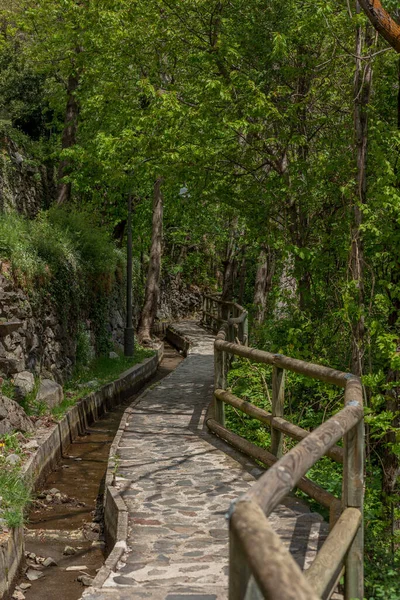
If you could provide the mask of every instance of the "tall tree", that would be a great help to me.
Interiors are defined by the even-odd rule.
[[[356,30],[354,92],[354,120],[356,159],[356,192],[353,207],[353,216],[351,234],[351,256],[350,261],[352,282],[355,289],[355,317],[352,323],[352,354],[351,371],[360,377],[363,373],[365,333],[365,292],[364,271],[365,267],[364,248],[361,229],[363,217],[363,209],[367,201],[367,157],[368,135],[368,107],[371,95],[372,75],[371,59],[363,60],[364,48],[368,51],[371,47],[373,38],[370,26],[365,28],[363,24],[358,24]],[[356,12],[360,14],[360,6],[356,1]]]
[[[79,102],[77,98],[77,92],[79,84],[79,74],[75,71],[69,75],[66,90],[67,98],[66,105],[64,126],[61,138],[61,150],[65,151],[73,147],[77,141],[77,133],[79,110]],[[66,177],[71,166],[68,158],[62,157],[60,161],[58,172],[58,182],[59,180],[57,199],[57,204],[63,204],[69,201],[71,197],[71,191],[72,187],[71,182],[64,179]]]
[[[255,307],[255,321],[260,324],[264,321],[266,315],[266,311],[269,293],[271,290],[275,266],[275,258],[272,249],[267,245],[263,245],[259,253],[254,290],[254,298],[253,303]]]
[[[151,331],[157,311],[159,297],[162,248],[163,212],[162,178],[158,177],[154,185],[153,203],[152,234],[150,256],[145,291],[144,305],[142,309],[138,332],[139,339],[143,343],[147,343],[151,341]]]

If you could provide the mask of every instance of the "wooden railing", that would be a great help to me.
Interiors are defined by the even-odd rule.
[[[363,505],[364,439],[362,386],[359,378],[351,374],[277,354],[273,354],[247,347],[247,333],[235,336],[235,329],[241,321],[247,323],[247,312],[236,304],[221,302],[216,298],[207,295],[204,299],[203,321],[206,326],[218,331],[214,345],[215,373],[214,401],[206,419],[207,425],[214,433],[242,451],[270,467],[246,494],[233,503],[230,512],[229,600],[254,600],[262,598],[273,600],[318,600],[330,598],[343,574],[345,600],[363,599]],[[309,569],[303,573],[268,522],[268,517],[281,501],[296,486],[330,511],[330,532]],[[344,388],[344,408],[310,433],[284,419],[284,401],[285,369]],[[234,356],[246,358],[253,362],[272,366],[272,413],[267,412],[235,396],[226,390],[229,364]],[[224,409],[226,403],[271,427],[271,453],[255,445],[226,428]],[[343,465],[342,496],[340,500],[305,477],[308,470],[325,454]],[[284,434],[300,442],[282,457],[282,438]],[[343,448],[336,445],[342,437],[344,441]]]
[[[241,344],[247,345],[248,335],[248,312],[241,306],[234,302],[223,301],[217,297],[209,295],[203,295],[202,323],[206,328],[211,329],[216,335],[224,323],[227,328],[227,340],[233,342],[237,341]]]

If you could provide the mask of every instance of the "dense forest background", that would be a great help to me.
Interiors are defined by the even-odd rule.
[[[399,56],[376,31],[356,2],[325,0],[231,0],[2,0],[0,14],[0,127],[3,140],[29,150],[32,164],[48,165],[56,183],[52,194],[45,196],[34,225],[27,225],[3,207],[0,241],[2,257],[11,260],[12,276],[26,288],[47,285],[57,294],[56,273],[69,277],[62,261],[71,265],[71,245],[59,231],[78,231],[78,238],[99,227],[107,241],[105,253],[101,242],[87,259],[97,266],[88,279],[106,291],[110,277],[123,270],[121,248],[125,244],[128,194],[133,202],[134,301],[151,315],[140,324],[142,340],[149,337],[161,264],[161,278],[184,282],[186,287],[222,293],[224,299],[236,299],[251,310],[253,345],[360,374],[365,385],[367,436],[366,545],[366,583],[369,598],[400,599],[400,506],[399,497],[400,441],[400,68]],[[336,410],[343,399],[322,387],[308,387],[299,377],[291,382],[292,419],[311,427]],[[241,395],[257,396],[258,376],[247,364],[240,364],[231,385],[241,385]],[[325,462],[314,475],[335,487],[339,475]],[[397,0],[385,2],[395,21],[400,17]]]

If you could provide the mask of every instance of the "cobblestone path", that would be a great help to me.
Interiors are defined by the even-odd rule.
[[[193,322],[187,321],[173,326],[192,340],[191,352],[176,370],[143,395],[139,403],[132,408],[118,447],[119,462],[115,483],[129,510],[129,536],[126,550],[115,571],[110,574],[100,589],[90,589],[84,595],[85,600],[133,599],[166,600],[221,600],[227,598],[228,576],[228,529],[225,515],[232,501],[247,490],[262,472],[254,463],[205,430],[203,420],[212,395],[213,377],[213,338]],[[274,526],[284,539],[301,567],[310,563],[327,527],[321,517],[295,498],[288,498],[271,517]]]

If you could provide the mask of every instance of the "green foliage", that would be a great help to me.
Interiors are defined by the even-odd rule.
[[[87,213],[58,208],[53,208],[46,212],[42,212],[37,219],[30,221],[15,213],[3,214],[0,223],[0,258],[11,261],[12,273],[18,283],[28,291],[32,293],[35,286],[49,287],[59,285],[61,280],[70,280],[64,284],[69,286],[76,281],[87,282],[96,290],[109,291],[116,271],[121,268],[123,263],[121,254],[112,244],[106,231],[96,225]]]
[[[12,466],[7,463],[6,459],[9,454],[23,455],[16,435],[7,435],[0,438],[0,487],[2,499],[0,505],[0,517],[5,519],[9,528],[22,525],[24,520],[24,510],[26,505],[30,500],[30,493],[22,478],[19,466]]]
[[[91,351],[90,334],[81,322],[78,327],[77,333],[76,344],[76,368],[83,368],[87,366],[92,358]]]
[[[74,405],[78,400],[108,383],[117,379],[124,372],[133,366],[154,355],[154,351],[144,348],[136,343],[134,357],[126,357],[119,352],[118,358],[110,358],[107,356],[100,356],[91,360],[88,365],[81,361],[77,362],[73,376],[67,382],[65,386],[65,400],[51,411],[55,418],[61,418],[69,407]],[[88,355],[84,360],[88,360]]]
[[[14,399],[15,393],[15,389],[13,383],[8,379],[3,379],[3,381],[1,384],[0,389],[2,394],[7,397],[11,399]]]

